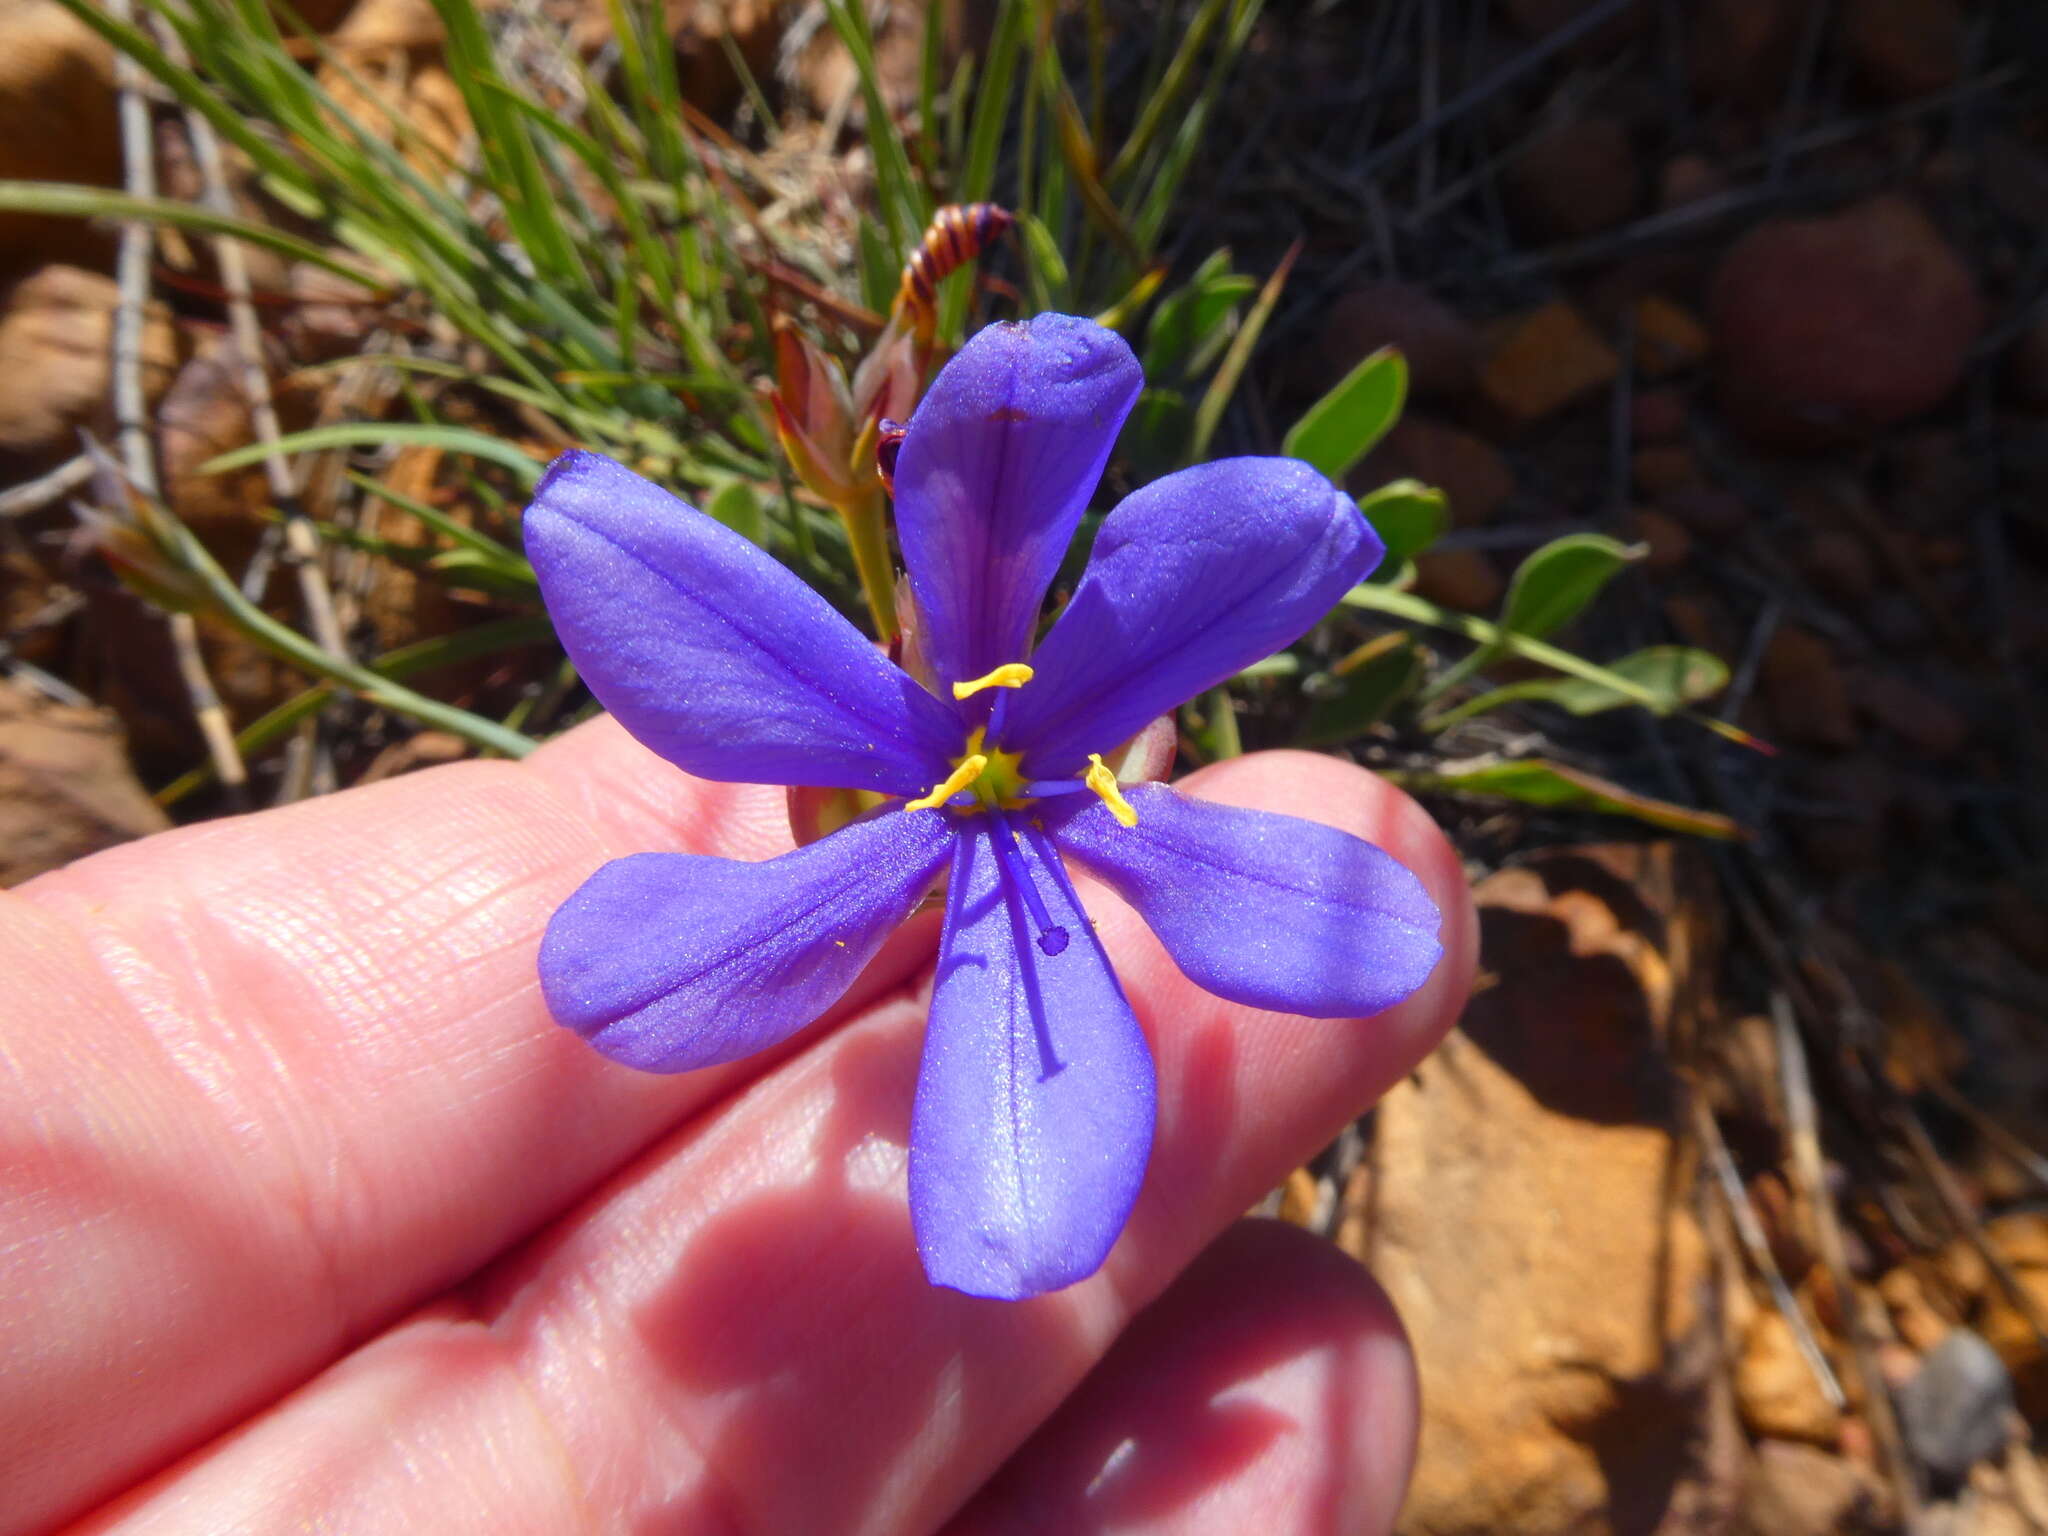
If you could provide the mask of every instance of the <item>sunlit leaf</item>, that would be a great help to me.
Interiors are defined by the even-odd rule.
[[[1738,824],[1726,816],[1649,797],[1580,770],[1538,757],[1446,772],[1386,771],[1383,776],[1412,792],[1494,797],[1553,809],[1581,809],[1630,818],[1656,827],[1703,837],[1732,840],[1746,835]]]
[[[1310,406],[1288,433],[1281,448],[1284,454],[1307,461],[1333,480],[1339,480],[1372,449],[1397,420],[1406,397],[1408,369],[1404,358],[1393,348],[1382,348],[1366,358],[1332,389]]]
[[[1377,580],[1393,576],[1404,563],[1433,546],[1448,527],[1448,504],[1443,492],[1410,479],[1395,480],[1359,499],[1359,508],[1386,545],[1386,556],[1373,575]]]
[[[1543,639],[1579,616],[1605,586],[1639,552],[1605,535],[1580,533],[1563,536],[1532,552],[1514,573],[1500,617],[1502,628]]]

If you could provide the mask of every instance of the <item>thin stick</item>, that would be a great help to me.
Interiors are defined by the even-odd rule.
[[[1902,1522],[1910,1527],[1921,1506],[1920,1492],[1890,1396],[1876,1364],[1875,1352],[1850,1276],[1839,1216],[1827,1186],[1819,1138],[1818,1120],[1804,1048],[1789,995],[1782,987],[1773,990],[1770,1007],[1778,1047],[1781,1087],[1785,1099],[1792,1166],[1812,1211],[1816,1246],[1842,1303],[1863,1408],[1888,1469]]]
[[[61,499],[90,479],[94,466],[89,455],[81,454],[39,477],[0,491],[0,518],[27,515]]]
[[[1794,1332],[1796,1344],[1831,1405],[1839,1412],[1846,1406],[1846,1397],[1770,1249],[1765,1234],[1711,1110],[1697,1093],[1691,1096],[1700,1138],[1730,1211],[1736,1231],[1756,1270],[1762,1275],[1776,1306]]]
[[[117,267],[119,302],[114,318],[112,345],[112,394],[119,450],[126,474],[138,491],[156,500],[158,489],[142,377],[142,347],[154,237],[149,223],[133,219],[122,226]],[[177,667],[218,778],[233,796],[247,783],[247,771],[234,740],[231,723],[207,672],[193,615],[174,612],[168,618]],[[124,52],[115,59],[126,190],[135,197],[155,197],[156,190],[151,126],[141,67]],[[133,21],[133,0],[109,0],[110,14],[125,24]]]

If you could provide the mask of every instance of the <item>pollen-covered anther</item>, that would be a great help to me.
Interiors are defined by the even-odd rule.
[[[951,798],[972,786],[988,765],[988,756],[977,753],[963,758],[947,778],[924,796],[905,802],[904,810],[936,809],[947,803]]]
[[[1121,793],[1115,774],[1106,766],[1099,754],[1089,754],[1090,767],[1084,777],[1085,786],[1101,798],[1117,821],[1126,827],[1136,827],[1138,820],[1137,813]]]
[[[1030,666],[1023,663],[1006,663],[973,680],[951,684],[953,698],[963,700],[988,688],[1020,688],[1030,681],[1034,674]]]

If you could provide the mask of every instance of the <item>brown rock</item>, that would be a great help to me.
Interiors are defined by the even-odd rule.
[[[2020,1405],[2030,1419],[2039,1419],[2048,1408],[2048,1356],[2029,1316],[2012,1302],[2000,1286],[1988,1287],[1982,1312],[1975,1321],[1976,1331],[1988,1342],[2009,1370]],[[2017,1282],[2030,1301],[2034,1313],[2048,1318],[2048,1269],[2024,1268],[2015,1271]]]
[[[1529,144],[1509,164],[1503,180],[1511,207],[1538,237],[1559,240],[1581,239],[1622,224],[1634,213],[1639,201],[1642,176],[1628,126],[1618,117],[1596,113],[1569,118],[1539,129]]]
[[[1660,497],[1659,506],[1703,539],[1726,542],[1737,536],[1751,522],[1752,510],[1747,501],[1735,493],[1699,484],[1684,484]]]
[[[1706,357],[1711,344],[1710,334],[1702,322],[1687,309],[1657,294],[1642,296],[1635,304],[1635,353],[1638,370],[1644,376],[1654,380],[1694,366]]]
[[[1474,1536],[1483,1532],[1649,1531],[1698,1478],[1720,1426],[1704,1384],[1715,1375],[1718,1332],[1703,1304],[1710,1273],[1703,1239],[1687,1199],[1675,1081],[1658,1041],[1692,964],[1710,965],[1705,936],[1686,915],[1704,872],[1689,854],[1662,845],[1574,851],[1496,875],[1478,888],[1485,967],[1504,981],[1475,998],[1461,1031],[1381,1103],[1376,1119],[1369,1261],[1401,1311],[1418,1353],[1424,1414],[1417,1470],[1398,1529],[1410,1536]]]
[[[1631,478],[1637,490],[1648,496],[1661,497],[1699,482],[1701,473],[1697,455],[1682,442],[1646,445],[1635,452],[1631,460]]]
[[[0,178],[112,185],[120,179],[121,165],[111,47],[54,0],[0,0]],[[80,220],[0,212],[0,265],[11,266],[25,259],[105,261],[112,250],[106,234]]]
[[[1866,83],[1882,94],[1899,100],[1929,95],[1954,84],[1959,76],[1965,37],[1965,16],[1958,0],[1845,0],[1840,15],[1840,33],[1844,48]]]
[[[1726,174],[1704,156],[1689,153],[1676,156],[1665,165],[1659,175],[1658,196],[1659,206],[1666,211],[1706,200],[1727,191],[1730,184]]]
[[[1910,203],[1889,194],[1822,218],[1770,220],[1747,234],[1724,257],[1712,287],[1712,321],[1722,399],[1733,421],[1759,441],[1788,445],[1825,443],[1895,424],[1934,406],[1955,387],[1985,315],[1974,277],[1930,222]]]
[[[1491,560],[1481,551],[1470,549],[1431,550],[1416,557],[1416,594],[1442,606],[1467,612],[1491,612],[1505,591],[1505,579]]]
[[[1577,309],[1565,301],[1554,301],[1507,324],[1482,369],[1480,381],[1483,394],[1513,421],[1526,424],[1547,417],[1611,383],[1619,373],[1620,359]]]
[[[1929,1299],[1920,1275],[1910,1267],[1902,1265],[1886,1273],[1878,1282],[1877,1290],[1890,1312],[1893,1323],[1903,1341],[1913,1350],[1923,1354],[1937,1346],[1956,1323],[1940,1313]]]
[[[1839,1422],[1838,1410],[1830,1403],[1813,1368],[1800,1349],[1794,1328],[1777,1309],[1758,1310],[1748,1331],[1735,1375],[1735,1390],[1743,1422],[1754,1434],[1822,1445],[1833,1445]]]
[[[2048,410],[2048,315],[2043,315],[2026,326],[2012,346],[2005,359],[2005,376],[2014,393],[2027,405],[2036,410]]]
[[[1765,649],[1759,675],[1763,693],[1769,702],[1780,734],[1789,740],[1830,750],[1848,750],[1859,738],[1847,684],[1825,639],[1802,627],[1788,624],[1779,626]]]
[[[1797,52],[1797,7],[1782,0],[1694,0],[1686,53],[1695,91],[1705,96],[1727,98],[1746,104],[1775,101]]]
[[[12,459],[24,467],[71,455],[77,448],[76,432],[82,427],[106,436],[111,420],[108,399],[112,326],[120,292],[113,280],[95,272],[59,265],[49,266],[15,284],[0,302],[0,464]],[[165,309],[152,304],[143,339],[145,393],[153,400],[167,387],[178,356],[178,338]]]
[[[167,819],[140,786],[129,767],[121,731],[113,716],[104,710],[52,704],[7,681],[0,681],[0,886],[11,886],[90,853],[167,827]]]
[[[1497,449],[1474,434],[1432,417],[1405,413],[1350,478],[1361,491],[1407,476],[1444,491],[1453,527],[1465,528],[1490,523],[1517,487],[1513,472]]]
[[[1650,572],[1665,573],[1679,569],[1690,558],[1693,538],[1683,525],[1667,514],[1650,508],[1638,508],[1630,515],[1630,535],[1648,547],[1644,565]]]
[[[1865,719],[1891,732],[1921,756],[1935,760],[1951,759],[1966,745],[1970,732],[1969,721],[1961,712],[1938,695],[1915,684],[1899,672],[1885,670],[1860,670],[1850,678],[1850,693],[1858,711]]]
[[[1889,1528],[1887,1504],[1882,1485],[1855,1461],[1790,1441],[1766,1439],[1756,1446],[1756,1466],[1742,1510],[1743,1528],[1755,1536],[1847,1536]]]
[[[1684,432],[1690,410],[1685,395],[1675,388],[1658,387],[1643,390],[1636,395],[1631,404],[1631,430],[1636,441],[1651,444],[1663,444],[1679,438]]]
[[[1878,573],[1874,556],[1863,539],[1846,530],[1823,530],[1810,537],[1800,554],[1800,566],[1809,581],[1824,595],[1848,603],[1854,603],[1870,595],[1877,585]]]
[[[1454,397],[1469,393],[1476,376],[1480,345],[1476,331],[1464,318],[1425,289],[1413,284],[1387,281],[1352,290],[1336,300],[1324,322],[1318,347],[1323,369],[1319,389],[1333,385],[1372,352],[1389,345],[1399,349],[1408,363],[1411,394],[1421,399]]]

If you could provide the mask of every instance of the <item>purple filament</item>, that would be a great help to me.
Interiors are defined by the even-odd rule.
[[[997,833],[994,842],[1004,873],[1024,904],[1033,926],[1038,930],[1037,946],[1049,957],[1062,953],[1069,943],[1069,936],[1064,928],[1053,923],[1051,916],[1034,884],[1022,850],[1006,817],[1002,812],[992,810],[990,814]]]

